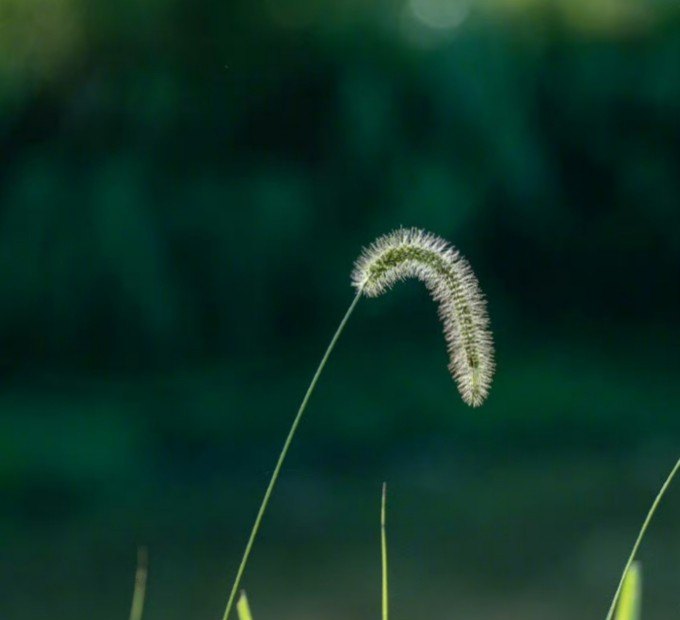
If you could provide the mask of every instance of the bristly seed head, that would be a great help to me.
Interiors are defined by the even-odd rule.
[[[438,304],[450,358],[449,368],[464,401],[474,407],[481,405],[488,394],[494,371],[494,352],[485,300],[475,276],[469,264],[454,247],[439,237],[415,228],[406,229],[402,228],[379,238],[364,250],[355,264],[352,276],[353,286],[368,297],[375,297],[390,289],[395,282],[414,277],[423,281],[434,299]]]

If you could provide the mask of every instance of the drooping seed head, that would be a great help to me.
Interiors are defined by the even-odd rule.
[[[449,368],[464,401],[474,407],[481,405],[488,394],[494,371],[494,353],[485,300],[475,276],[468,262],[449,243],[437,236],[414,228],[406,229],[402,228],[377,239],[364,250],[355,264],[352,276],[353,286],[368,297],[375,297],[390,289],[394,283],[412,277],[422,280],[438,304],[450,359]]]

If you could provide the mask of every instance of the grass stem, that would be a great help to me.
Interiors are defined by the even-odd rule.
[[[239,566],[229,597],[222,620],[227,620],[235,602],[245,568],[255,539],[259,530],[261,522],[269,502],[272,492],[277,481],[284,461],[310,398],[316,386],[320,376],[335,346],[358,302],[362,294],[361,288],[357,293],[340,323],[311,381],[292,424],[279,456],[256,517]]]
[[[680,458],[671,471],[657,495],[644,521],[625,566],[616,591],[605,620],[611,620],[613,616],[622,588],[628,572],[635,559],[638,549],[662,498],[666,492],[676,474],[680,468]]]
[[[382,571],[382,620],[388,620],[388,564],[387,547],[386,524],[386,483],[383,483],[382,490],[380,524],[381,522],[381,549]]]

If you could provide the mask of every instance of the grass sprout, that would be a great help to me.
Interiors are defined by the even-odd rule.
[[[139,547],[137,554],[137,566],[135,576],[135,582],[129,618],[129,620],[141,620],[143,615],[146,594],[148,571],[148,553],[146,547]]]
[[[241,594],[237,603],[237,613],[239,620],[252,620],[252,617],[247,597],[244,590]]]
[[[615,620],[640,620],[641,600],[642,591],[641,580],[641,570],[639,562],[633,562],[626,573],[625,579],[621,591]]]

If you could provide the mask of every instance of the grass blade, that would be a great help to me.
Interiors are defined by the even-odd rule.
[[[236,606],[239,620],[252,620],[252,616],[250,610],[248,600],[245,591],[242,591]]]
[[[673,479],[680,468],[680,458],[678,460],[663,484],[654,501],[645,519],[629,556],[607,615],[605,620],[611,620],[622,590],[627,575],[635,559],[638,549],[661,500],[665,494]]]
[[[641,598],[641,571],[639,562],[633,562],[626,574],[620,596],[619,602],[617,607],[616,620],[640,620]]]
[[[135,575],[135,582],[129,618],[131,620],[141,620],[143,614],[146,592],[148,569],[148,554],[145,547],[139,547],[137,555],[137,567]]]
[[[382,572],[382,620],[388,620],[388,567],[387,548],[386,525],[386,483],[383,483],[382,490],[380,524],[381,522],[381,550]]]

